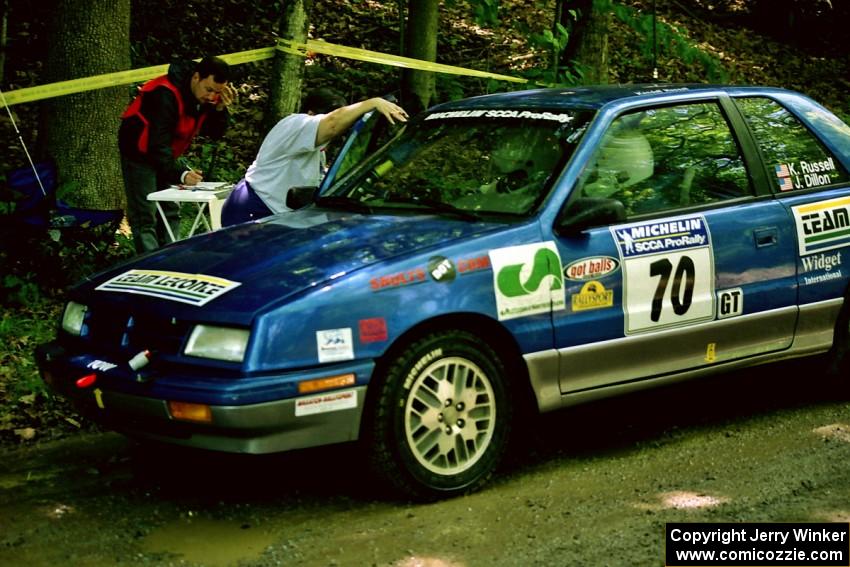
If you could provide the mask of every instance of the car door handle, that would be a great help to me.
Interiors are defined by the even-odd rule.
[[[778,241],[778,229],[775,227],[754,229],[754,233],[755,244],[757,248],[776,245]]]

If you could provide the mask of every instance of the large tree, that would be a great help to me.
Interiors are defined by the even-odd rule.
[[[608,84],[608,31],[611,20],[610,0],[557,0],[558,15],[560,22],[569,32],[569,39],[561,58],[561,66],[569,68],[579,76],[581,84]]]
[[[275,55],[271,82],[269,106],[266,117],[266,129],[269,129],[282,118],[299,110],[300,105],[305,63],[302,56],[279,51]],[[311,4],[311,0],[290,0],[283,2],[279,28],[279,34],[282,39],[302,44],[306,42],[309,23],[308,14]]]
[[[120,208],[124,202],[122,177],[117,142],[117,132],[121,115],[128,102],[127,86],[98,89],[48,100],[44,106],[44,129],[47,153],[56,161],[61,182],[75,184],[74,200],[83,206],[103,209]],[[129,36],[130,20],[130,0],[55,0],[44,83],[92,76],[129,69],[130,64]]]
[[[432,62],[436,61],[438,16],[438,0],[409,0],[407,19],[405,30],[406,46],[404,56]],[[435,76],[433,72],[410,69],[405,69],[403,77],[402,103],[411,114],[428,108],[435,95]]]

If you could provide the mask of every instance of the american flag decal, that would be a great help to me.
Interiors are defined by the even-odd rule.
[[[778,179],[780,191],[787,191],[795,189],[792,181],[790,177],[781,177]]]
[[[790,173],[786,164],[782,164],[780,165],[776,165],[775,168],[776,173],[777,177],[790,177]]]

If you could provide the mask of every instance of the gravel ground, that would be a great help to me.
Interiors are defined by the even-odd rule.
[[[813,375],[815,366],[809,363],[786,363],[584,406],[541,417],[525,451],[479,493],[429,505],[378,499],[359,463],[354,447],[341,446],[263,457],[204,454],[177,449],[138,447],[117,434],[88,434],[34,446],[0,451],[0,566],[85,565],[263,566],[272,565],[450,567],[541,565],[646,566],[664,564],[664,530],[666,522],[850,522],[850,472],[844,464],[850,459],[850,404],[825,395]]]

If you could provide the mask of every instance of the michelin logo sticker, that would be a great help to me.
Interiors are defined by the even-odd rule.
[[[565,309],[566,302],[561,263],[556,245],[552,241],[490,250],[489,254],[494,276],[494,289],[499,320],[504,320]]]
[[[621,255],[625,258],[660,252],[666,252],[704,246],[708,244],[708,236],[704,219],[700,217],[691,217],[675,220],[645,223],[622,227],[615,227],[611,229],[620,249]]]

